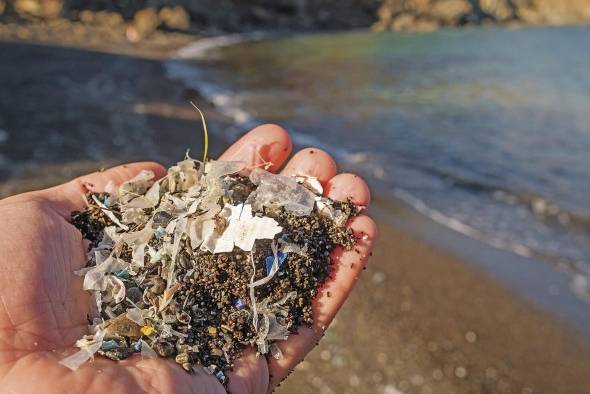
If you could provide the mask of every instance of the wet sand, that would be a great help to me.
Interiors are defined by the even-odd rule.
[[[357,288],[320,345],[277,392],[282,393],[394,393],[398,390],[407,393],[577,393],[590,391],[590,348],[582,337],[508,287],[483,268],[419,239],[386,217],[399,214],[386,205],[378,203],[373,212],[380,225],[381,237],[369,267],[359,282]],[[110,48],[109,52],[17,42],[0,42],[0,104],[1,154],[0,195],[4,196],[61,182],[76,175],[116,163],[144,159],[157,160],[169,164],[182,155],[188,146],[199,152],[200,131],[196,115],[187,104],[188,100],[199,100],[198,93],[167,79],[158,57],[141,55],[141,51],[118,53],[117,48]],[[208,114],[211,130],[229,126],[229,121],[202,102]],[[227,142],[213,137],[212,154],[219,153]]]
[[[3,41],[0,33],[0,52],[3,58],[0,67],[0,197],[57,183],[75,176],[119,163],[143,160],[154,160],[170,165],[183,156],[188,148],[199,155],[202,150],[202,133],[198,113],[190,106],[189,101],[195,101],[205,112],[212,133],[210,154],[219,154],[227,143],[214,132],[229,126],[230,121],[219,114],[193,90],[167,79],[160,59],[149,48],[143,55],[141,45],[129,50],[128,43],[112,44],[108,51],[71,46],[51,45],[45,42],[29,42]],[[166,56],[169,50],[160,53],[160,57]]]

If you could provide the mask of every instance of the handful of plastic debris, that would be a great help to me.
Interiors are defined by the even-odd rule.
[[[226,371],[232,368],[234,359],[247,347],[255,346],[260,354],[282,357],[275,341],[284,340],[301,325],[312,323],[312,300],[330,273],[330,253],[337,244],[350,248],[354,243],[353,233],[343,226],[349,216],[358,214],[359,208],[350,203],[335,202],[321,196],[321,186],[315,178],[279,176],[257,168],[250,172],[241,162],[209,161],[205,163],[187,158],[169,169],[166,177],[156,181],[153,173],[145,171],[118,187],[108,184],[105,193],[86,195],[87,207],[81,212],[72,212],[72,222],[91,243],[86,267],[75,273],[84,277],[83,287],[93,294],[90,333],[75,343],[80,351],[62,360],[63,365],[75,369],[98,353],[113,360],[122,360],[138,352],[143,357],[172,357],[189,372],[199,365],[227,385]]]

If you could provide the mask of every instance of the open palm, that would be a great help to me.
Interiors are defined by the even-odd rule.
[[[0,385],[3,393],[91,393],[98,392],[121,393],[149,392],[162,393],[224,393],[225,389],[211,376],[204,373],[189,375],[173,361],[161,359],[142,359],[139,355],[117,363],[100,357],[73,372],[57,363],[77,339],[87,332],[89,303],[88,294],[82,290],[81,278],[74,276],[73,271],[85,266],[85,249],[80,232],[67,221],[72,210],[83,208],[81,193],[87,190],[99,191],[110,181],[120,183],[130,179],[143,169],[152,170],[158,176],[165,175],[165,168],[155,163],[135,163],[88,175],[49,189],[14,196],[0,201]],[[254,351],[247,351],[236,361],[234,371],[230,373],[230,393],[265,393],[272,390],[315,345],[346,298],[365,263],[376,236],[376,226],[369,217],[362,215],[351,219],[349,224],[354,230],[359,242],[352,251],[335,250],[335,270],[325,289],[314,302],[314,326],[300,328],[299,332],[280,344],[285,358],[278,360],[255,356]],[[309,148],[295,154],[282,170],[282,174],[303,174],[317,177],[325,185],[325,195],[337,200],[351,199],[357,204],[367,206],[370,198],[367,186],[359,177],[349,174],[338,174],[333,159],[321,150]],[[245,161],[252,166],[272,162],[271,171],[277,171],[291,154],[291,142],[287,133],[278,126],[264,125],[252,130],[225,152],[220,159]]]

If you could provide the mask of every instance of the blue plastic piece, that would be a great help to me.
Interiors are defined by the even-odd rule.
[[[154,231],[154,235],[159,239],[164,237],[166,233],[166,229],[160,226]]]
[[[115,272],[114,275],[119,278],[124,279],[129,279],[129,273],[126,268],[125,269]]]
[[[269,274],[272,268],[274,261],[274,255],[270,255],[272,256],[268,256],[265,260],[267,276]],[[278,268],[280,269],[286,259],[287,255],[288,254],[279,251],[277,254],[278,260]]]
[[[116,349],[119,347],[118,343],[114,340],[109,340],[107,341],[103,341],[101,347],[101,349],[107,351]]]

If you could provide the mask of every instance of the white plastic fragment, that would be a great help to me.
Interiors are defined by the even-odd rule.
[[[247,204],[251,204],[254,211],[262,211],[264,207],[275,208],[283,207],[288,211],[298,216],[305,216],[310,215],[314,207],[315,201],[315,194],[306,188],[302,186],[293,178],[269,173],[261,169],[254,169],[250,175],[250,180],[259,187],[252,192],[246,201]]]
[[[150,246],[151,245],[146,245],[148,246],[148,254],[150,257],[150,261],[152,264],[156,264],[157,262],[161,261],[165,254],[162,249],[157,250]]]
[[[190,204],[187,213],[187,215],[191,215],[197,212],[198,208],[199,209],[202,202],[202,198],[194,198]]]
[[[102,309],[102,293],[99,291],[92,291],[91,302],[91,309],[92,307],[91,314],[92,312],[94,317],[95,315],[96,317],[100,316],[100,313]]]
[[[117,233],[117,226],[108,226],[104,228],[104,232],[102,240],[100,241],[98,245],[94,250],[108,251],[112,250],[114,244],[120,240],[121,234]]]
[[[256,340],[258,350],[261,354],[265,354],[269,352],[269,341],[286,340],[288,336],[288,326],[283,321],[286,312],[283,306],[286,301],[292,297],[296,296],[296,292],[290,292],[278,302],[270,305],[268,303],[269,299],[268,298],[262,301],[257,307],[257,313],[263,317],[259,324],[257,318],[255,327],[257,335]]]
[[[252,275],[250,279],[249,290],[249,295],[252,308],[252,312],[253,326],[256,330],[258,326],[258,318],[257,303],[255,295],[255,290],[254,281],[256,274],[256,268],[254,259],[252,251],[250,252],[249,258],[253,271]]]
[[[145,195],[140,195],[131,200],[126,204],[125,203],[125,208],[139,208],[143,209],[155,207],[159,202],[160,198],[160,185],[157,181],[149,188]]]
[[[96,195],[92,195],[92,198],[96,204],[100,207],[103,213],[108,217],[118,226],[123,229],[123,230],[128,231],[129,227],[123,224],[122,224],[112,211],[105,207],[103,203],[99,201]]]
[[[326,198],[317,196],[316,199],[316,207],[318,211],[321,216],[326,217],[334,221],[336,225],[340,226],[344,226],[349,217],[349,215],[343,211],[335,208],[330,200]]]
[[[307,249],[307,245],[302,246],[296,245],[298,244],[288,242],[282,239],[278,239],[279,246],[279,250],[284,253],[286,254],[290,253],[294,253],[304,257],[308,257]]]
[[[157,358],[158,356],[156,352],[151,348],[147,342],[142,339],[140,340],[141,346],[141,350],[140,354],[142,358]]]
[[[296,174],[295,179],[298,183],[302,185],[316,194],[321,196],[323,193],[323,188],[317,177],[308,176],[304,175],[297,175]]]
[[[270,271],[266,277],[259,279],[259,280],[249,284],[249,287],[254,288],[265,284],[269,282],[279,270],[279,260],[277,247],[274,241],[271,245],[272,250],[274,259],[273,262],[272,267]]]
[[[131,224],[138,224],[138,225],[146,223],[148,219],[148,217],[142,208],[129,207],[129,205],[127,205],[121,208],[122,219],[121,217],[122,223]],[[130,203],[131,205],[135,200]]]
[[[167,200],[171,202],[174,209],[171,213],[180,212],[182,212],[187,209],[187,208],[189,204],[187,200],[171,194],[166,194],[165,196]]]
[[[201,244],[200,249],[204,251],[208,251],[214,253],[216,246],[217,241],[220,236],[215,230],[215,224],[214,220],[209,219],[202,222],[199,227],[194,227],[195,231],[201,231],[199,232],[195,232],[197,238],[195,242]]]
[[[333,209],[331,204],[329,200],[325,198],[321,197],[317,196],[319,197],[316,197],[316,207],[320,215],[325,217],[332,218],[333,216]]]
[[[126,317],[130,320],[141,326],[143,326],[145,321],[144,316],[144,310],[137,308],[131,308],[126,311]]]
[[[143,242],[134,246],[132,252],[132,262],[134,266],[139,267],[143,267],[145,262],[145,249],[147,245],[147,242]]]
[[[83,285],[84,290],[92,290],[105,291],[108,284],[108,276],[107,274],[119,271],[127,267],[129,265],[124,261],[116,258],[110,257],[105,260],[105,261],[89,270],[85,275]]]
[[[271,246],[273,251],[274,259],[273,265],[269,274],[264,278],[254,282],[256,272],[253,255],[254,254],[250,253],[250,258],[253,269],[253,274],[250,280],[249,288],[249,292],[252,309],[252,324],[257,333],[256,340],[258,350],[262,355],[269,352],[268,341],[273,340],[283,340],[287,338],[288,332],[287,326],[278,321],[276,314],[281,312],[282,305],[290,298],[295,296],[297,292],[290,292],[278,302],[268,306],[268,298],[258,305],[255,295],[255,288],[265,284],[275,275],[278,270],[278,264],[277,247],[274,241]],[[262,321],[258,316],[262,314]]]
[[[140,173],[130,180],[122,184],[118,189],[118,198],[121,203],[125,204],[134,199],[139,195],[143,195],[153,183],[154,173],[148,170],[142,170]]]
[[[151,207],[152,207],[156,206],[159,202],[160,198],[160,184],[157,182],[152,185],[145,195],[145,198],[152,204]]]
[[[113,275],[109,275],[107,281],[107,289],[111,289],[109,294],[111,299],[117,304],[123,301],[125,298],[126,291],[124,283],[120,279]]]
[[[80,348],[79,351],[59,361],[59,363],[72,370],[76,370],[81,365],[89,360],[99,350],[102,345],[103,339],[105,335],[105,330],[98,328],[93,336],[86,336],[76,342],[76,346]]]
[[[132,250],[132,265],[135,267],[144,267],[145,251],[147,244],[153,235],[154,231],[151,227],[151,219],[145,226],[142,230],[130,233],[126,233],[121,236],[121,240],[129,246]]]
[[[109,305],[106,306],[104,313],[110,318],[108,319],[112,319],[116,317],[116,315],[113,310],[111,306]]]
[[[239,172],[245,168],[245,163],[241,161],[218,161],[210,160],[205,163],[205,176],[208,178],[219,178],[223,177],[227,175],[234,174]]]
[[[196,160],[188,159],[177,163],[177,165],[173,166],[168,169],[167,179],[170,192],[185,192],[198,182],[199,173],[196,167]]]
[[[171,328],[170,329],[170,333],[173,335],[184,339],[188,338],[188,334],[185,334],[175,330]]]
[[[269,326],[268,331],[266,337],[266,341],[285,340],[287,339],[289,331],[287,326],[278,322],[276,315],[272,314],[269,314]]]
[[[228,204],[223,209],[221,215],[228,218],[228,224],[222,235],[216,241],[213,253],[220,253],[231,252],[235,246],[245,251],[251,251],[257,239],[273,239],[275,235],[282,231],[282,227],[273,219],[269,217],[260,217],[252,215],[252,206],[245,204],[240,204],[236,206]]]

